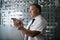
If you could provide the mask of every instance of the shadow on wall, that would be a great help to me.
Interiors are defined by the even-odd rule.
[[[56,7],[55,11],[56,17],[56,21],[58,24],[55,31],[55,37],[57,37],[53,40],[60,40],[60,6]]]

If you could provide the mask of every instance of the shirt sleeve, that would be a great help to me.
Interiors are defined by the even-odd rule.
[[[43,21],[39,21],[41,22],[36,22],[33,26],[32,24],[31,30],[34,31],[32,30],[40,31],[42,34],[42,32],[45,27],[46,25],[47,27],[47,22]]]

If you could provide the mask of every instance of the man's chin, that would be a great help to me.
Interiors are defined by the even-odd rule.
[[[32,18],[34,17],[32,16],[31,16]]]

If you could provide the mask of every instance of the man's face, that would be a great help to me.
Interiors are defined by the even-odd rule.
[[[30,7],[30,11],[29,9],[30,13],[30,14],[32,18],[36,16],[38,12],[38,9],[33,5],[31,6]]]

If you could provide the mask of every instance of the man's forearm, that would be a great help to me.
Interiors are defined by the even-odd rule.
[[[26,29],[22,27],[20,30],[24,32],[24,34],[25,34],[29,36],[33,37],[39,34],[41,32],[37,31],[33,31]]]

